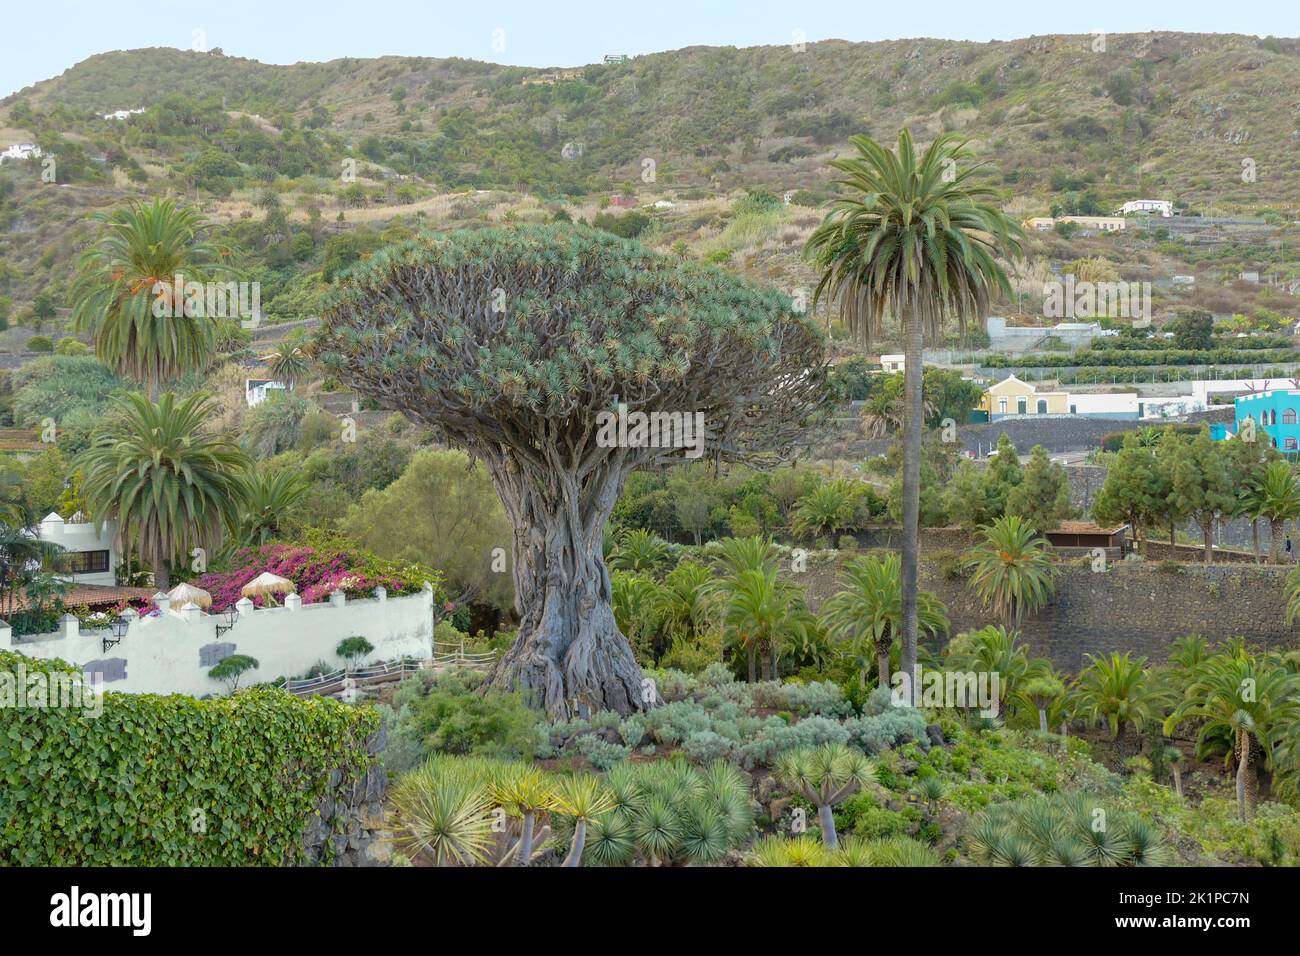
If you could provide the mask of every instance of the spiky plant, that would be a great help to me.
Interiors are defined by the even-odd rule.
[[[828,744],[817,748],[803,748],[781,754],[774,769],[777,780],[791,792],[808,800],[816,806],[823,839],[828,847],[834,848],[838,842],[832,808],[875,780],[875,766],[858,750],[839,744]]]
[[[639,572],[653,572],[668,560],[669,550],[668,542],[652,532],[642,528],[633,528],[625,531],[619,536],[617,545],[610,560],[610,567],[617,570]]]
[[[589,775],[571,775],[560,778],[553,786],[554,812],[572,821],[574,830],[568,853],[562,863],[563,867],[580,867],[585,849],[588,827],[592,820],[612,811],[615,805],[615,796],[599,778]]]
[[[792,531],[798,537],[815,538],[824,535],[833,534],[853,526],[860,487],[844,478],[821,483],[800,500],[792,513]]]
[[[557,802],[552,780],[540,770],[526,764],[518,764],[492,782],[492,794],[494,801],[511,815],[519,818],[522,824],[520,837],[513,849],[514,865],[527,866],[532,862],[535,845],[539,849],[549,835],[549,829],[539,836],[537,830],[538,818],[557,806]]]
[[[747,865],[757,867],[820,867],[830,865],[833,858],[832,854],[823,842],[806,833],[792,838],[769,836],[757,841],[746,856],[745,861]]]
[[[1132,725],[1140,732],[1155,716],[1158,703],[1148,681],[1145,656],[1134,660],[1127,652],[1122,655],[1116,653],[1106,656],[1086,655],[1091,663],[1080,674],[1076,680],[1073,693],[1076,713],[1090,721],[1107,723],[1115,740],[1122,745],[1126,728]]]
[[[487,864],[493,836],[490,812],[492,799],[488,788],[464,762],[455,757],[437,756],[402,777],[393,790],[391,800],[400,820],[399,843],[413,853],[427,852],[437,866]]]
[[[262,356],[262,361],[267,364],[270,373],[275,380],[282,382],[291,389],[306,378],[311,369],[311,361],[306,351],[298,344],[287,340],[277,344],[270,352]]]
[[[980,864],[996,866],[1164,866],[1172,862],[1172,852],[1160,832],[1136,815],[1107,805],[1096,795],[1079,792],[1066,794],[1036,795],[986,808],[971,822],[964,839],[972,858]]]
[[[308,489],[307,483],[300,473],[287,469],[268,471],[262,468],[255,468],[245,475],[243,481],[243,499],[240,506],[239,541],[246,545],[263,545],[277,535],[290,510],[304,498]]]
[[[710,587],[714,579],[709,569],[696,561],[684,560],[665,576],[661,586],[653,593],[652,602],[658,618],[669,634],[692,639],[702,632],[711,614]]]

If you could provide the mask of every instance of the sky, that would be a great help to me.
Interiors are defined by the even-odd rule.
[[[276,63],[390,55],[468,58],[522,66],[575,66],[600,61],[605,54],[645,54],[695,45],[754,46],[836,38],[857,41],[923,37],[984,41],[1056,33],[1175,31],[1233,33],[1294,37],[1300,34],[1300,4],[1292,0],[1096,0],[1067,6],[1062,0],[927,0],[923,2],[864,0],[533,0],[446,3],[411,0],[225,0],[221,2],[134,0],[61,0],[53,4],[10,0],[0,17],[0,97],[53,76],[96,53],[145,47],[220,48],[227,54]]]

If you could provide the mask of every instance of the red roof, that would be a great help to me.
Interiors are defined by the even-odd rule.
[[[155,592],[151,588],[113,586],[86,584],[74,584],[62,599],[65,606],[70,607],[84,606],[97,607],[108,605],[115,605],[128,600],[138,600],[149,601]],[[20,590],[14,594],[14,611],[27,608],[26,593]]]

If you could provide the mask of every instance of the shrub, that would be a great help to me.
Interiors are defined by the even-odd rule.
[[[630,747],[613,743],[593,734],[577,737],[577,749],[592,767],[603,772],[627,758],[631,751]]]
[[[48,353],[54,351],[54,345],[50,337],[42,335],[34,335],[27,340],[26,347],[29,352],[43,352]]]
[[[733,741],[715,732],[709,731],[697,731],[686,738],[681,749],[694,764],[707,765],[721,759],[727,759],[732,755]]]
[[[928,742],[926,717],[922,711],[912,708],[900,707],[891,709],[877,715],[859,717],[846,721],[845,725],[850,743],[870,754],[878,754],[887,747],[894,747],[913,742]]]
[[[0,859],[17,866],[208,866],[291,865],[305,863],[303,833],[319,801],[330,793],[330,774],[339,770],[335,793],[342,799],[365,778],[372,761],[365,744],[379,726],[375,712],[328,700],[303,700],[267,687],[207,701],[176,695],[105,693],[99,716],[75,707],[0,707],[0,833]],[[61,661],[37,661],[0,650],[0,675],[24,665],[28,672],[80,674]],[[343,825],[348,815],[338,814],[330,826]]]

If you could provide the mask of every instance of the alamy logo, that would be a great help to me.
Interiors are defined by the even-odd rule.
[[[60,671],[28,670],[24,664],[18,664],[11,670],[0,671],[0,709],[77,709],[85,711],[89,717],[99,717],[103,711],[103,678],[97,671],[87,676]]]
[[[176,273],[171,283],[156,280],[151,289],[153,296],[152,313],[155,318],[172,318],[182,316],[193,318],[228,318],[255,319],[261,315],[260,282],[212,282],[186,281],[181,273]]]
[[[895,672],[891,677],[891,704],[896,707],[915,706],[929,708],[979,708],[980,716],[988,718],[996,717],[1000,709],[1001,684],[999,672],[949,671],[936,671],[918,666],[916,672],[917,699],[913,705],[912,688],[913,681],[905,671]]]
[[[1104,317],[1134,319],[1149,323],[1152,313],[1152,295],[1150,282],[1101,281],[1097,282],[1077,282],[1073,275],[1067,275],[1064,280],[1044,283],[1044,298],[1042,314],[1048,318],[1081,318]]]
[[[602,411],[597,414],[597,445],[603,448],[624,447],[679,448],[687,450],[685,457],[694,459],[702,457],[705,437],[704,412],[655,412],[629,411],[627,403],[619,402],[615,411]]]
[[[81,893],[78,886],[74,885],[69,893],[58,893],[51,897],[50,925],[56,927],[130,927],[136,937],[148,936],[151,931],[151,893]]]

